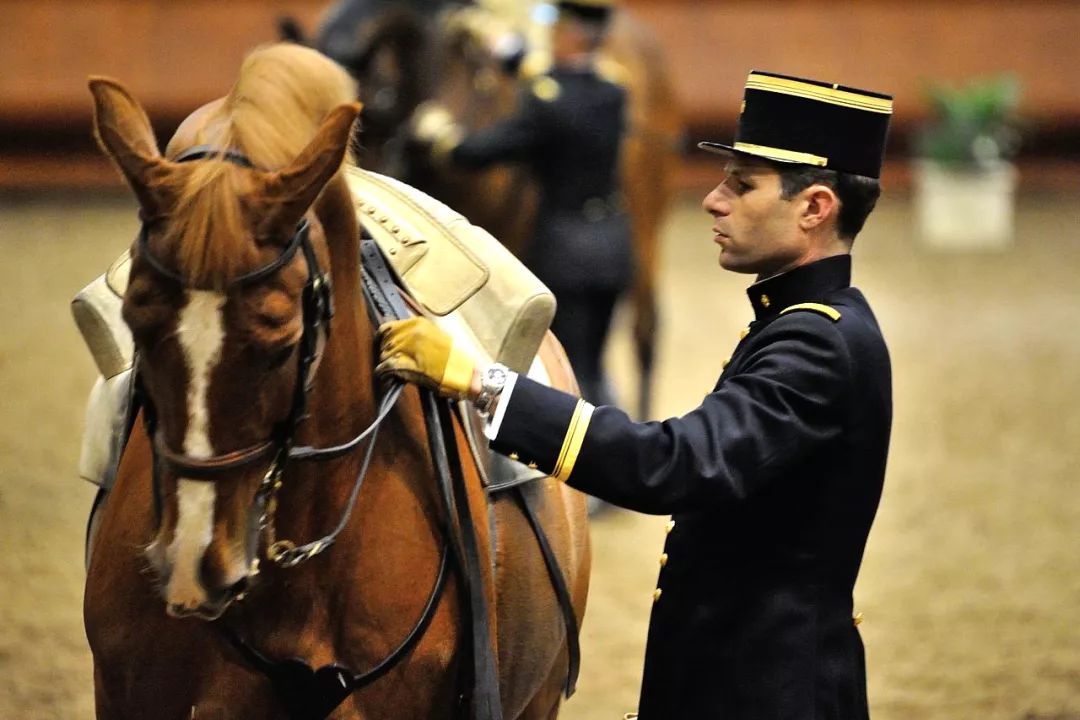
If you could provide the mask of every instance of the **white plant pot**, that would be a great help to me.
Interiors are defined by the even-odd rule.
[[[944,164],[928,160],[919,160],[914,167],[914,203],[920,241],[935,249],[964,250],[1003,249],[1012,245],[1014,231],[1014,213],[1017,172],[1012,164],[1004,162],[985,167]]]

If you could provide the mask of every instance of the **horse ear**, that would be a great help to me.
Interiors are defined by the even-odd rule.
[[[315,200],[325,185],[339,170],[349,148],[352,127],[361,107],[360,102],[340,105],[329,113],[313,138],[290,165],[272,174],[268,180],[274,203],[273,223],[289,227],[296,224]]]
[[[162,182],[169,164],[160,154],[148,116],[142,107],[126,88],[116,81],[105,77],[90,76],[88,84],[94,99],[94,134],[103,151],[111,158],[121,171],[146,212],[152,215],[160,212],[166,201]]]

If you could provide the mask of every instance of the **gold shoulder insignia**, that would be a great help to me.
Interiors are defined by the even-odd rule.
[[[532,92],[540,99],[546,102],[550,102],[556,99],[561,92],[560,84],[554,79],[548,76],[542,76],[533,81],[532,86]]]
[[[596,60],[594,65],[597,75],[611,83],[622,86],[626,86],[629,81],[629,73],[626,67],[621,63],[612,58],[605,55],[601,55]]]
[[[790,306],[781,311],[781,315],[791,312],[802,310],[816,312],[829,318],[834,322],[838,322],[841,317],[841,313],[831,306],[817,303],[802,303]]]

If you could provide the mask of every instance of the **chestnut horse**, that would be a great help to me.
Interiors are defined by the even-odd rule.
[[[362,295],[359,229],[342,170],[357,109],[354,83],[342,69],[311,49],[279,44],[250,53],[230,94],[195,111],[160,154],[146,114],[129,92],[113,79],[91,78],[97,137],[134,191],[145,226],[136,245],[122,314],[135,339],[146,422],[135,423],[100,521],[86,580],[84,618],[93,658],[98,718],[459,718],[469,709],[470,626],[469,597],[481,599],[491,631],[501,707],[483,716],[537,720],[556,717],[567,672],[567,633],[543,557],[520,505],[508,497],[487,498],[474,463],[462,462],[456,472],[457,517],[471,520],[480,578],[467,578],[461,561],[447,563],[452,503],[437,481],[440,457],[432,451],[420,394],[413,388],[386,390],[373,381],[374,328]],[[548,478],[524,491],[553,547],[580,621],[587,592],[589,557],[583,496]],[[450,437],[444,458],[471,458],[459,417],[443,410]],[[550,335],[540,354],[563,388],[574,384]],[[357,437],[369,426],[376,431],[316,463],[302,458]],[[329,704],[321,700],[362,675],[372,681]]]
[[[457,4],[448,0],[339,0],[331,9],[317,35],[316,47],[344,63],[360,81],[365,104],[362,152],[371,168],[400,178],[434,195],[490,232],[522,258],[536,221],[535,187],[526,172],[503,165],[483,172],[463,172],[431,165],[427,158],[406,150],[408,119],[419,102],[436,98],[470,129],[479,129],[511,113],[516,105],[517,82],[501,73],[482,38],[469,38],[470,26],[454,21]],[[673,195],[673,180],[682,137],[682,119],[660,46],[652,32],[625,9],[616,9],[601,54],[621,70],[619,80],[627,87],[629,125],[622,152],[622,186],[631,220],[637,272],[630,290],[635,342],[641,376],[636,410],[642,419],[651,416],[650,383],[656,334],[659,326],[657,291],[660,228]],[[506,21],[517,24],[535,2],[520,0],[494,11]],[[293,22],[287,24],[289,38],[304,42],[302,30]],[[501,6],[493,0],[479,5]]]

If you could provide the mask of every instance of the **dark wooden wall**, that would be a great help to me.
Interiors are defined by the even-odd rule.
[[[113,172],[97,153],[91,137],[92,106],[85,80],[92,74],[111,76],[123,82],[145,106],[161,138],[167,138],[184,116],[196,107],[227,92],[248,49],[277,39],[276,20],[289,13],[313,30],[323,9],[330,4],[324,0],[0,0],[0,187],[87,186],[118,183]]]
[[[961,81],[968,78],[1008,71],[1018,74],[1024,85],[1024,110],[1033,116],[1064,124],[1080,124],[1080,84],[1074,76],[1080,65],[1080,3],[1075,0],[1010,0],[774,0],[770,2],[703,0],[627,0],[636,15],[655,29],[666,49],[689,123],[696,124],[733,117],[747,72],[756,68],[888,92],[896,97],[896,120],[903,126],[924,117],[926,108],[921,93],[925,80]]]
[[[652,27],[664,47],[692,139],[730,136],[747,71],[759,68],[893,93],[896,98],[894,153],[904,153],[906,134],[927,112],[920,90],[927,79],[954,81],[1005,71],[1016,72],[1024,83],[1023,111],[1029,120],[1027,152],[1055,157],[1080,151],[1080,2],[1073,0],[996,2],[984,0],[624,0],[638,18]],[[93,185],[114,180],[96,155],[89,137],[90,106],[85,76],[100,73],[121,79],[145,104],[159,131],[166,135],[190,109],[227,91],[245,50],[276,38],[275,19],[288,12],[312,29],[328,2],[321,0],[0,0],[0,187],[48,185]]]

